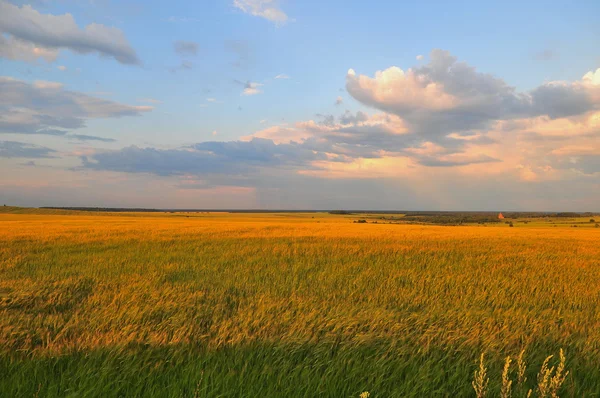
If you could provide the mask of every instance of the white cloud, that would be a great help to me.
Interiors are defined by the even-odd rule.
[[[206,101],[209,102],[216,102],[218,101],[214,98],[207,98]]]
[[[597,71],[591,71],[585,74],[582,79],[585,84],[598,85],[600,85],[600,68],[599,68],[595,70]]]
[[[442,110],[455,108],[459,99],[445,92],[443,84],[433,81],[425,80],[411,69],[405,71],[397,67],[391,67],[383,71],[377,71],[374,78],[361,75],[357,77],[352,69],[347,74],[347,90],[352,95],[363,102],[370,102],[380,104],[386,108],[410,111],[416,109]]]
[[[343,104],[343,98],[340,96],[339,96],[336,98],[335,105],[339,105]]]
[[[139,60],[136,53],[127,40],[123,32],[119,29],[98,24],[92,23],[80,29],[71,14],[58,15],[42,14],[29,5],[19,7],[2,0],[0,0],[0,32],[10,35],[8,40],[4,39],[1,47],[12,46],[13,59],[16,56],[28,58],[37,51],[43,59],[55,59],[56,52],[61,49],[68,49],[80,54],[95,53],[111,57],[124,64],[138,64]],[[3,49],[2,54],[11,54],[9,50]]]
[[[248,96],[254,95],[262,93],[262,92],[263,91],[258,88],[264,85],[263,84],[254,82],[247,82],[241,95]]]
[[[279,7],[279,0],[234,0],[233,5],[245,13],[255,16],[261,17],[273,22],[277,25],[284,25],[288,20],[288,16]]]
[[[416,58],[416,60],[420,60],[419,61],[424,59],[424,56],[422,55],[417,55]]]
[[[276,76],[275,75],[275,79],[290,79],[290,77],[288,75],[284,74],[280,74]]]
[[[61,66],[57,66],[57,69],[61,71],[66,71],[67,69],[67,67],[63,65],[59,65]]]

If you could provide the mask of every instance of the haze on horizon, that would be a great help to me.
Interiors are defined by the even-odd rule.
[[[600,211],[600,175],[600,4],[596,1],[516,2],[488,5],[477,1],[392,3],[385,1],[214,0],[202,2],[180,1],[0,1],[0,203],[24,206],[65,206],[175,208],[295,209]]]

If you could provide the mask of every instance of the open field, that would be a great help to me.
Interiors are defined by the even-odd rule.
[[[536,374],[546,356],[565,349],[569,374],[560,393],[564,397],[600,397],[600,230],[587,218],[514,220],[514,229],[503,223],[450,226],[390,223],[374,215],[179,213],[102,213],[0,208],[0,397],[119,397],[123,396],[210,397],[357,397],[366,390],[374,397],[475,396],[471,383],[481,353],[485,352],[489,367],[491,396],[497,396],[504,357],[526,350],[528,388],[535,388]]]

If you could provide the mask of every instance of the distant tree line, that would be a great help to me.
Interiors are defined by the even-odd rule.
[[[481,224],[488,223],[497,223],[502,221],[498,219],[497,213],[456,213],[452,214],[430,215],[408,215],[400,219],[404,222],[414,222],[438,224],[449,225],[456,225],[477,223]]]

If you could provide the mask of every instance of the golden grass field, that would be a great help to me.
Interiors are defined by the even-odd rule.
[[[352,223],[361,216],[302,213],[246,214],[212,213],[102,213],[0,208],[0,397],[162,396],[173,397],[357,397],[366,390],[374,397],[476,396],[471,383],[482,353],[487,356],[490,396],[499,396],[504,357],[524,351],[528,363],[526,388],[535,389],[537,372],[546,356],[565,350],[569,372],[559,396],[600,397],[600,229],[585,220],[535,220],[509,228],[506,224],[449,226],[374,223]]]

